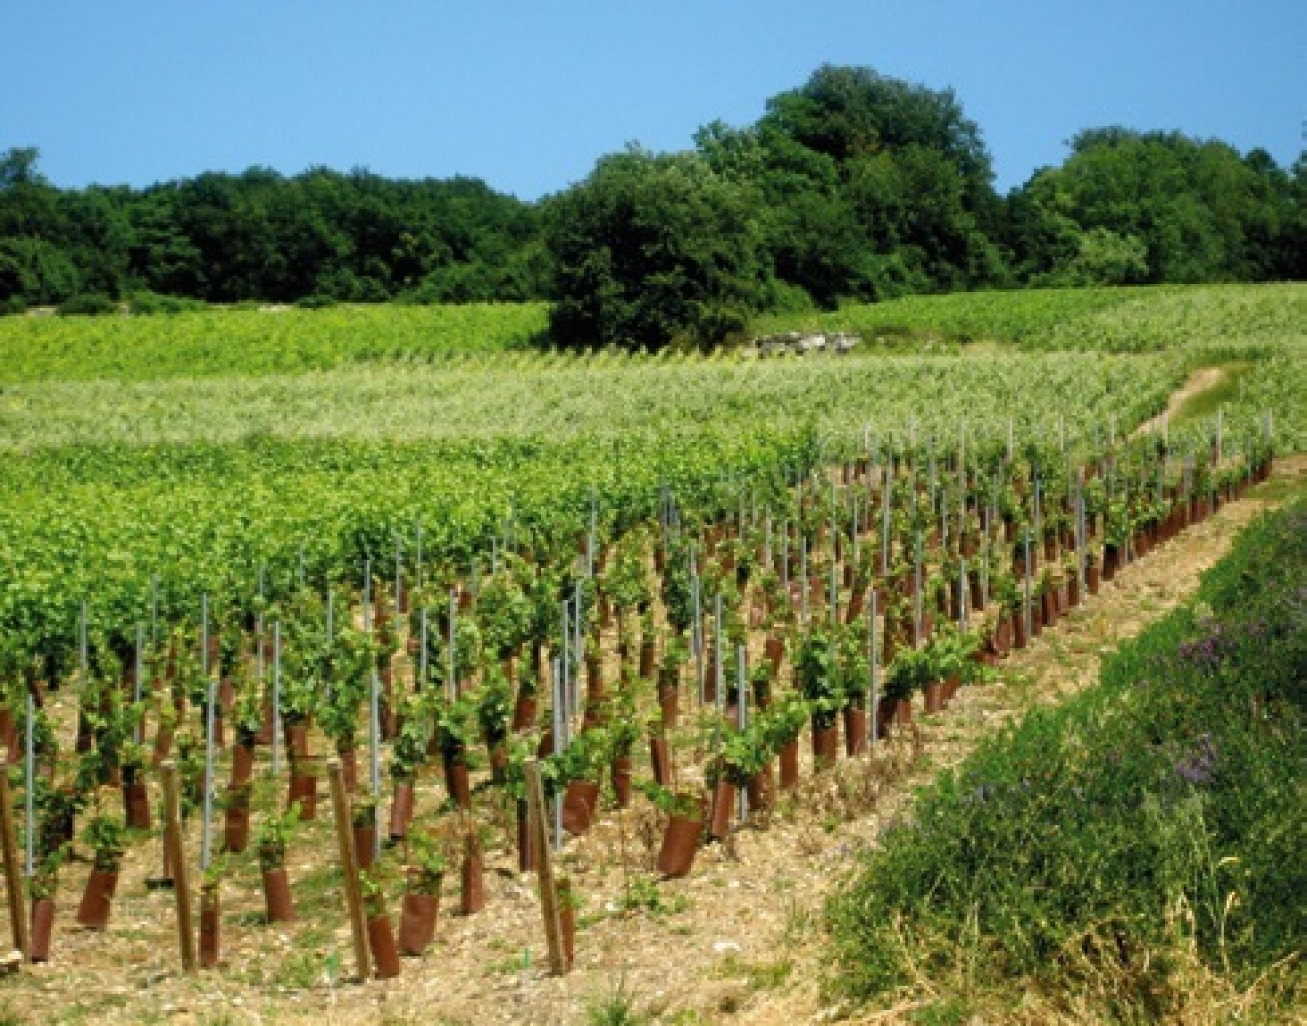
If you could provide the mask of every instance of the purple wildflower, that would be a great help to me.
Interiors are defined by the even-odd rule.
[[[1203,734],[1197,740],[1195,747],[1186,757],[1175,764],[1174,771],[1183,781],[1196,786],[1205,786],[1211,784],[1214,778],[1217,761],[1217,752],[1210,734]]]
[[[1223,625],[1217,624],[1204,637],[1182,644],[1179,649],[1180,658],[1205,673],[1215,672],[1235,651],[1236,643]]]

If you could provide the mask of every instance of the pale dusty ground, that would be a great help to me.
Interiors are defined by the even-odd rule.
[[[623,914],[616,906],[624,875],[644,875],[652,862],[657,824],[643,799],[621,819],[610,812],[586,838],[571,843],[563,861],[584,901],[577,939],[577,968],[563,979],[543,975],[544,947],[532,877],[518,877],[501,829],[490,842],[486,911],[469,918],[442,913],[433,950],[420,960],[406,959],[402,978],[360,986],[349,983],[350,949],[333,870],[311,853],[333,851],[327,822],[308,825],[289,861],[304,922],[281,930],[260,925],[261,901],[253,869],[235,871],[224,885],[224,970],[187,978],[178,973],[170,896],[146,891],[142,879],[156,871],[157,840],[135,848],[125,871],[108,936],[98,937],[72,929],[72,915],[88,867],[80,863],[65,870],[53,962],[0,981],[0,998],[19,1019],[57,1007],[59,1022],[518,1023],[554,1026],[585,1021],[587,1009],[620,986],[657,1022],[792,1026],[826,1019],[818,990],[823,953],[818,925],[822,900],[862,847],[874,843],[883,823],[937,770],[964,757],[977,739],[1034,702],[1053,701],[1094,681],[1100,657],[1193,592],[1200,573],[1223,556],[1237,530],[1268,503],[1253,497],[1232,505],[1127,569],[1084,605],[1003,665],[999,683],[963,692],[944,716],[925,719],[914,736],[882,747],[875,757],[812,780],[806,764],[802,799],[788,803],[766,829],[742,828],[727,845],[702,850],[691,878],[659,885],[662,912]],[[903,1022],[911,1007],[861,1013],[864,1022]],[[1297,456],[1277,465],[1277,476],[1307,474],[1307,457]],[[448,879],[443,909],[457,907],[457,880]],[[426,807],[434,805],[436,786],[427,782]],[[340,923],[333,933],[315,922]]]

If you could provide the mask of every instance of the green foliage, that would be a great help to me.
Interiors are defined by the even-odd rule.
[[[1155,282],[1249,281],[1295,276],[1296,267],[1272,240],[1301,223],[1301,212],[1295,212],[1292,181],[1268,159],[1245,158],[1226,143],[1196,140],[1174,132],[1140,132],[1119,128],[1082,131],[1072,143],[1072,153],[1060,167],[1040,170],[1013,199],[1013,229],[1032,281],[1047,284],[1114,284]]]
[[[1004,202],[993,190],[991,162],[980,132],[954,93],[884,76],[869,68],[825,65],[800,86],[770,98],[763,118],[741,129],[714,121],[698,132],[691,152],[657,155],[635,148],[601,158],[587,181],[532,205],[495,192],[476,179],[396,181],[359,171],[343,174],[319,167],[289,178],[255,166],[238,175],[212,172],[147,188],[57,189],[38,172],[36,149],[9,149],[0,190],[0,310],[61,302],[84,293],[131,298],[132,313],[175,313],[186,301],[296,305],[305,318],[334,313],[334,304],[397,301],[406,307],[558,298],[551,329],[558,344],[644,346],[706,343],[739,335],[757,310],[835,309],[841,302],[1011,284],[1110,284],[1138,282],[1301,280],[1307,273],[1304,161],[1282,170],[1264,149],[1242,154],[1227,144],[1163,132],[1102,128],[1080,132],[1062,166],[1042,169]]]
[[[1075,254],[1063,264],[1041,276],[1040,284],[1076,287],[1131,284],[1145,281],[1148,275],[1147,250],[1143,242],[1134,235],[1122,235],[1100,226],[1077,234]]]
[[[336,298],[329,294],[315,293],[296,300],[295,304],[296,308],[306,310],[317,310],[330,308],[337,304]]]
[[[390,773],[397,782],[412,783],[418,770],[426,761],[428,745],[431,734],[430,724],[420,712],[419,704],[409,699],[400,713],[401,725],[392,749],[390,767]]]
[[[870,665],[868,658],[866,628],[861,622],[846,626],[833,627],[839,690],[846,704],[860,704],[870,686]]]
[[[238,622],[264,564],[272,601],[285,608],[283,684],[312,703],[325,691],[324,661],[330,656],[342,699],[361,695],[367,651],[325,648],[323,603],[305,604],[294,586],[301,546],[310,581],[356,583],[364,558],[381,559],[423,522],[428,565],[465,565],[501,532],[509,508],[517,538],[540,554],[562,551],[585,521],[590,487],[613,522],[646,518],[665,486],[675,492],[688,520],[736,506],[733,481],[766,497],[815,458],[818,438],[834,453],[861,446],[860,423],[917,424],[921,436],[950,437],[965,418],[971,437],[1005,438],[1009,415],[1020,438],[1048,429],[1051,401],[1082,446],[1113,416],[1119,437],[1159,408],[1186,371],[1174,354],[1012,353],[1008,359],[942,353],[884,357],[871,352],[795,363],[777,360],[518,357],[505,368],[327,374],[301,378],[150,383],[134,386],[129,404],[116,384],[6,386],[0,485],[9,500],[0,514],[0,546],[6,571],[0,601],[5,660],[41,657],[66,670],[75,647],[79,600],[91,595],[93,620],[119,631],[149,610],[151,576],[159,577],[162,617],[171,622],[194,618],[203,592],[223,623]],[[1204,337],[1242,324],[1251,367],[1225,417],[1226,442],[1243,452],[1268,406],[1276,410],[1276,444],[1291,447],[1307,436],[1303,370],[1291,324],[1307,297],[1300,285],[1257,289],[1139,290],[1122,304],[1077,315],[1077,294],[975,296],[976,321],[964,322],[957,296],[934,301],[944,323],[1005,325],[1017,335],[1060,312],[1068,318],[1063,345],[1116,347],[1132,337],[1149,350],[1164,336]],[[553,559],[520,582],[530,604],[529,637],[547,643],[557,629],[562,564]],[[664,594],[672,624],[689,628],[689,553],[681,533],[672,536]],[[430,666],[439,684],[445,672],[442,631],[430,632]],[[458,651],[475,661],[479,647],[460,615]],[[103,330],[158,321],[115,317],[93,326]],[[1187,429],[1199,440],[1211,427],[1201,421]],[[513,613],[504,640],[524,626]],[[1129,526],[1114,516],[1109,532]]]
[[[29,892],[32,899],[54,898],[58,884],[58,872],[68,855],[67,846],[61,846],[47,852],[43,852],[35,865],[29,888]]]
[[[885,697],[902,700],[910,698],[916,691],[921,690],[938,678],[934,677],[935,665],[932,653],[927,647],[917,648],[908,647],[899,650],[887,670],[885,688]]]
[[[798,688],[809,705],[814,723],[821,726],[829,726],[834,723],[840,709],[845,703],[837,657],[836,639],[822,627],[812,627],[800,643],[795,655],[795,669]]]
[[[723,732],[717,762],[711,769],[711,776],[723,775],[733,786],[743,787],[763,768],[774,755],[769,743],[768,724],[756,719],[743,730],[731,728]]]
[[[386,903],[387,899],[385,879],[379,866],[369,870],[359,870],[358,874],[361,896],[363,901],[365,913],[368,917],[377,917],[386,914]]]
[[[603,158],[587,180],[549,201],[545,237],[557,266],[557,302],[551,314],[551,334],[560,345],[660,349],[681,337],[697,345],[711,345],[744,328],[742,318],[754,305],[760,263],[757,239],[750,213],[750,193],[718,173],[697,155],[656,156],[637,150]]]
[[[258,829],[256,841],[258,858],[261,869],[270,870],[283,867],[288,843],[299,820],[300,810],[299,803],[291,803],[282,813],[270,809],[261,821]]]
[[[80,277],[76,268],[68,257],[54,245],[42,239],[17,237],[13,238],[0,238],[0,296],[5,298],[8,313],[19,313],[30,304],[62,303],[71,299],[80,289]]]
[[[89,820],[83,832],[83,838],[93,849],[96,869],[115,873],[119,868],[125,847],[125,827],[121,819],[107,814],[97,814]]]
[[[819,305],[832,309],[840,299],[883,299],[908,292],[932,291],[1001,283],[1008,273],[993,236],[1002,210],[990,184],[990,161],[976,125],[966,118],[955,95],[883,76],[868,68],[829,66],[818,69],[803,86],[771,98],[766,114],[755,127],[736,132],[717,123],[702,131],[696,140],[709,161],[737,180],[749,183],[764,198],[760,219],[767,252],[778,280],[805,289]]]
[[[406,877],[406,888],[414,893],[439,895],[442,882],[448,863],[447,846],[441,837],[426,831],[414,831],[410,838],[412,861]]]
[[[670,788],[658,784],[651,780],[640,780],[635,784],[658,809],[669,816],[692,817],[703,815],[706,800],[701,790],[686,785]]]
[[[453,702],[437,699],[435,717],[436,735],[441,752],[447,758],[466,761],[469,749],[475,738],[475,725],[477,717],[477,695],[473,692],[467,692]]]
[[[517,652],[531,637],[533,611],[531,601],[519,583],[523,575],[517,557],[506,558],[503,570],[491,578],[481,589],[477,597],[477,619],[481,626],[481,635],[488,653],[497,659],[505,659]]]
[[[476,717],[483,736],[493,745],[503,740],[507,734],[512,707],[512,691],[509,681],[497,665],[492,663],[485,667],[483,683],[476,693]]]
[[[318,167],[291,178],[257,167],[238,175],[211,173],[141,190],[92,186],[82,191],[55,189],[36,171],[37,151],[15,149],[2,156],[6,167],[18,169],[0,184],[0,240],[41,241],[66,268],[51,276],[49,258],[26,255],[18,261],[22,293],[35,302],[59,301],[60,278],[80,279],[85,289],[119,295],[144,288],[158,294],[224,302],[252,299],[287,302],[312,296],[311,306],[338,301],[378,301],[404,294],[420,301],[459,302],[541,297],[549,274],[540,261],[536,209],[472,179],[393,181],[360,170],[346,175]],[[5,252],[0,250],[0,286],[5,285]]]
[[[665,571],[661,580],[662,597],[669,624],[681,635],[689,630],[694,618],[691,566],[691,549],[688,541],[679,536],[669,541]],[[669,646],[665,651],[665,666],[668,659],[675,660],[689,653]],[[678,668],[684,661],[684,657],[674,664]]]
[[[197,300],[155,293],[147,290],[134,292],[127,298],[131,315],[151,315],[162,314],[169,315],[192,311],[204,310],[204,304]]]
[[[796,741],[812,712],[811,704],[800,694],[792,690],[786,690],[779,695],[765,711],[759,713],[756,720],[769,749],[774,753],[779,752],[781,746]]]
[[[595,781],[604,765],[612,756],[612,749],[609,733],[605,728],[589,727],[571,738],[564,750],[555,752],[541,763],[542,778],[548,795],[559,793],[572,781]]]
[[[100,316],[118,314],[118,306],[110,297],[97,293],[86,293],[72,296],[60,303],[57,309],[60,316]]]
[[[634,873],[626,878],[619,904],[622,911],[646,913],[654,918],[682,911],[687,907],[688,901],[684,896],[679,894],[669,899],[662,891],[656,877],[642,873]]]
[[[638,1010],[636,999],[626,986],[625,977],[621,976],[609,992],[593,999],[586,1005],[585,1012],[587,1026],[643,1026],[650,1021],[649,1016]]]
[[[651,591],[646,563],[647,531],[634,531],[626,536],[618,546],[610,568],[603,575],[602,587],[618,609],[628,611],[643,609],[651,600]]]

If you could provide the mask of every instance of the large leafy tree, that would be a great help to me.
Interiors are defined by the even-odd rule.
[[[697,154],[656,155],[633,149],[601,160],[587,180],[550,200],[546,217],[546,242],[556,263],[557,291],[551,326],[554,337],[564,345],[611,345],[656,349],[679,339],[707,344],[742,326],[743,316],[757,303],[760,274],[758,240],[749,190],[717,172]]]
[[[59,193],[38,170],[38,151],[34,148],[13,148],[0,156],[0,302],[15,302],[18,310],[25,303],[57,303],[79,291],[81,280],[78,269],[59,244],[66,233]]]
[[[869,68],[823,65],[802,87],[771,98],[763,123],[808,148],[831,157],[843,167],[860,158],[917,147],[935,151],[959,171],[974,201],[986,193],[992,178],[991,162],[977,125],[966,117],[952,89],[938,90],[881,75]]]
[[[766,199],[765,234],[772,269],[780,280],[804,288],[820,305],[829,306],[844,298],[875,299],[902,293],[967,287],[1002,282],[1007,278],[1006,260],[992,238],[1003,208],[992,188],[992,165],[976,124],[966,117],[955,95],[883,76],[869,68],[827,66],[818,69],[802,87],[773,96],[757,126],[738,133],[713,124],[696,139],[706,158],[723,173],[751,181]]]
[[[1012,200],[1014,242],[1027,275],[1036,282],[1083,283],[1095,280],[1092,268],[1099,268],[1098,282],[1187,282],[1264,279],[1292,275],[1279,242],[1294,217],[1288,179],[1263,151],[1244,157],[1225,143],[1197,140],[1175,132],[1142,132],[1112,127],[1081,132],[1072,142],[1070,157],[1059,167],[1040,170]],[[1130,252],[1142,253],[1144,259],[1116,259]],[[1116,258],[1096,260],[1111,250]]]

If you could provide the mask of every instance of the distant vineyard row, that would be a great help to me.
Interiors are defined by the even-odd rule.
[[[436,360],[461,355],[527,348],[546,325],[547,309],[542,302],[435,306],[372,305],[336,306],[320,310],[277,307],[212,308],[166,315],[77,318],[29,316],[0,318],[0,382],[63,380],[148,380],[218,376],[255,376],[324,371],[351,364],[393,360]]]
[[[322,310],[213,309],[147,317],[85,318],[17,317],[0,319],[0,382],[113,380],[282,375],[382,362],[443,364],[457,357],[501,357],[505,350],[530,350],[548,324],[546,303],[449,306],[337,306]],[[791,329],[859,332],[872,344],[922,340],[1010,342],[1026,348],[1134,352],[1184,347],[1212,354],[1302,350],[1307,343],[1307,286],[1298,285],[1224,286],[1002,291],[911,297],[875,304],[852,304],[832,313],[775,315],[760,319],[753,327],[760,334]]]
[[[1015,445],[1047,453],[1047,460],[1094,450],[1162,407],[1176,373],[1156,358],[1095,359],[1063,354],[986,363],[975,359],[907,362],[896,374],[877,360],[813,363],[781,375],[789,391],[739,387],[717,396],[718,366],[644,367],[628,380],[620,372],[577,375],[574,385],[592,410],[571,433],[550,434],[571,412],[534,434],[378,445],[362,437],[333,441],[253,439],[237,445],[68,447],[0,461],[0,481],[12,499],[0,514],[0,617],[4,644],[26,648],[71,638],[80,602],[89,599],[96,617],[119,623],[136,621],[150,605],[152,579],[164,610],[180,615],[208,592],[218,607],[251,594],[261,566],[283,587],[295,577],[299,561],[318,579],[355,579],[365,558],[390,559],[397,544],[412,554],[421,525],[426,560],[464,567],[475,557],[486,561],[506,531],[553,547],[582,528],[593,499],[605,530],[652,517],[670,494],[690,516],[718,516],[743,504],[761,508],[806,470],[878,448],[948,457],[961,442],[975,455],[1005,448],[1010,416]],[[609,434],[607,396],[619,394],[644,413],[644,429],[620,424]],[[1264,430],[1257,418],[1227,419],[1223,428],[1232,447]],[[492,390],[467,398],[467,416],[478,403],[509,410],[522,394],[510,391],[501,403]],[[1207,446],[1214,425],[1208,420],[1198,434],[1171,438],[1180,453]]]

